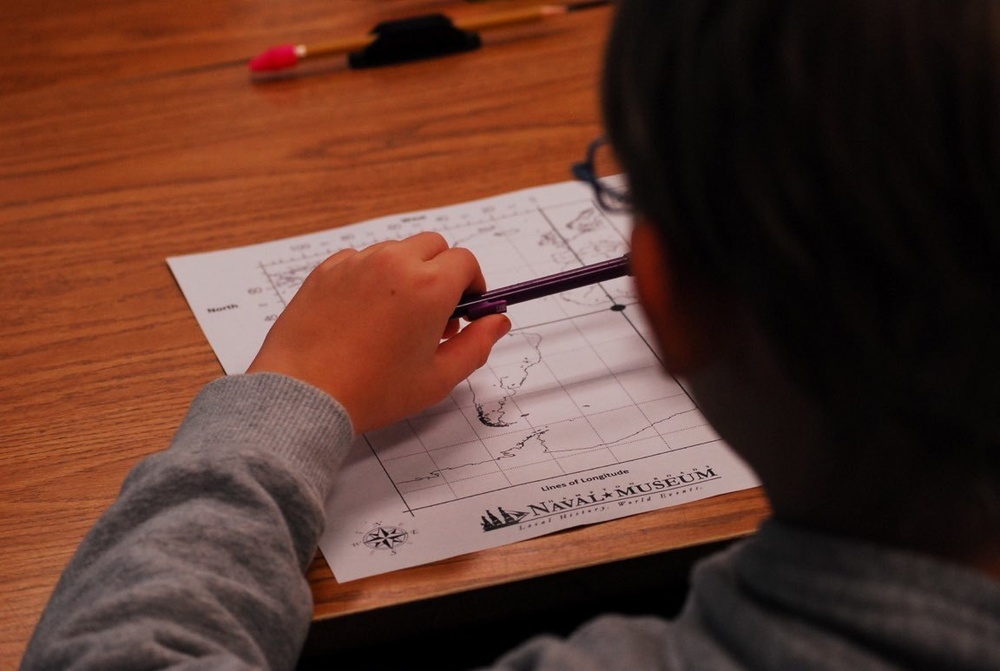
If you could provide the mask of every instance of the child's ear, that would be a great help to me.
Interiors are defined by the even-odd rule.
[[[720,334],[712,332],[714,320],[709,315],[721,306],[705,306],[705,292],[680,277],[678,267],[672,263],[671,252],[654,225],[637,217],[631,236],[630,267],[641,303],[654,331],[665,368],[673,374],[684,377],[706,364],[715,357]]]

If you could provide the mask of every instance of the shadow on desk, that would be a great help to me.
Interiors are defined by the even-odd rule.
[[[653,614],[671,619],[679,612],[688,589],[690,568],[697,561],[728,546],[732,540],[616,562],[498,586],[314,623],[298,670],[305,671],[340,668],[345,662],[357,662],[369,669],[421,668],[421,661],[437,671],[467,669],[492,663],[498,656],[539,632],[564,636],[598,614],[613,612],[636,615]]]

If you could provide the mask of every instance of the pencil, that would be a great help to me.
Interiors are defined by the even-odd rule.
[[[561,272],[493,290],[477,295],[464,297],[451,316],[452,319],[463,317],[470,321],[486,315],[506,312],[509,305],[544,297],[618,278],[630,274],[630,258],[628,254],[621,257]]]
[[[250,70],[254,72],[274,71],[293,66],[305,59],[334,56],[360,51],[372,44],[378,36],[372,33],[342,38],[316,44],[288,44],[272,47],[252,58],[249,64]],[[541,21],[554,16],[565,14],[572,11],[610,4],[610,0],[591,0],[585,2],[563,5],[541,5],[495,13],[458,19],[454,21],[455,28],[471,32]]]

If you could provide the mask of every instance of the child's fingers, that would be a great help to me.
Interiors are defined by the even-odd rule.
[[[453,337],[439,345],[435,364],[439,378],[449,390],[455,386],[485,364],[493,346],[511,329],[511,321],[504,315],[498,314],[483,317],[469,324]]]
[[[434,269],[454,285],[462,287],[462,294],[477,294],[485,291],[486,283],[480,266],[474,254],[469,249],[458,247],[452,247],[444,250],[435,256],[429,263],[433,264]]]

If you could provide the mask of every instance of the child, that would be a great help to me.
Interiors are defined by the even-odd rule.
[[[636,216],[631,252],[632,272],[668,369],[687,381],[707,418],[760,475],[776,513],[758,535],[699,565],[685,610],[677,619],[601,617],[564,640],[538,638],[507,654],[496,669],[1000,668],[1000,533],[997,362],[998,239],[1000,234],[1000,4],[988,0],[620,0],[607,54],[604,99],[609,138],[630,180],[629,200]],[[432,404],[479,365],[510,324],[500,315],[478,320],[459,332],[447,318],[461,293],[484,288],[475,259],[429,233],[408,240],[334,255],[312,275],[274,326],[249,373],[211,383],[195,401],[171,448],[139,465],[126,481],[119,499],[84,542],[53,596],[25,659],[24,668],[185,666],[292,668],[310,622],[309,588],[301,574],[312,556],[333,474],[354,433],[380,426]],[[389,321],[408,323],[407,333],[380,327]]]

